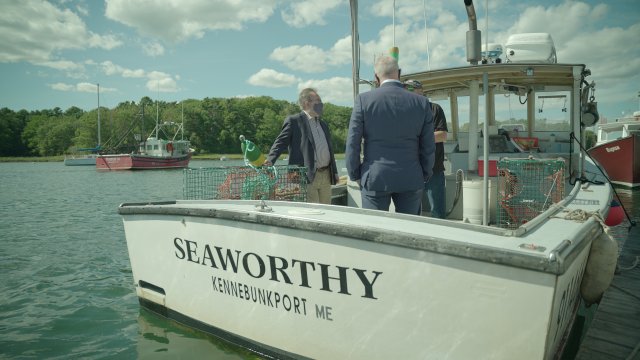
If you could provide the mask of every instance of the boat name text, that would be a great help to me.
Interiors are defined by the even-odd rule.
[[[282,257],[271,255],[262,255],[252,252],[243,252],[239,250],[225,249],[219,246],[201,245],[194,241],[174,237],[175,254],[176,258],[204,266],[237,274],[241,272],[255,279],[265,278],[271,281],[308,288],[316,288],[322,291],[333,292],[344,295],[358,295],[364,298],[375,299],[374,286],[382,272],[313,262],[296,259],[286,259]]]

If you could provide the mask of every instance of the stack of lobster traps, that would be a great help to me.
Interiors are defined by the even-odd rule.
[[[284,165],[280,166],[262,167],[240,166],[201,168],[190,168],[184,169],[183,186],[183,193],[184,199],[191,200],[272,200],[306,202],[307,195],[306,190],[307,186],[306,167]]]

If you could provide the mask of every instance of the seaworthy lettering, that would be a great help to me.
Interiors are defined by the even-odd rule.
[[[383,272],[313,262],[296,259],[287,259],[279,256],[258,254],[253,252],[243,252],[239,250],[225,249],[219,246],[201,245],[194,241],[174,237],[175,256],[179,259],[220,270],[236,273],[242,272],[249,276],[258,279],[264,278],[273,281],[309,288],[316,288],[323,291],[334,292],[345,295],[351,295],[354,291],[363,298],[376,299],[373,286]]]

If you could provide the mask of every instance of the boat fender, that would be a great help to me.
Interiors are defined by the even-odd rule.
[[[609,233],[609,228],[604,225],[604,231],[592,243],[581,285],[581,294],[587,306],[599,301],[604,293],[611,283],[617,266],[618,250],[618,245],[615,239]]]
[[[173,153],[173,145],[172,143],[168,143],[166,146],[167,151],[171,153]]]
[[[610,205],[609,212],[605,221],[605,224],[610,227],[619,225],[624,219],[624,211],[620,203],[616,200],[612,200]]]

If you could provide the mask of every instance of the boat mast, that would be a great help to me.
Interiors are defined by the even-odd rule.
[[[159,100],[158,102],[159,96],[159,82],[157,82],[157,93],[158,93],[156,101],[156,119],[155,134],[155,138],[158,139],[159,139],[158,134],[159,136]]]
[[[182,109],[181,110],[181,116],[182,120],[181,129],[181,140],[184,140],[184,101],[182,101],[181,104]]]
[[[101,128],[100,109],[100,101],[99,82],[97,85],[98,109],[98,111],[97,116],[98,116],[97,120],[98,126],[98,141],[97,148],[100,149],[101,145]]]
[[[354,104],[359,91],[359,66],[360,62],[359,45],[358,22],[358,4],[357,0],[350,0],[351,24],[351,31],[352,53],[352,80],[353,90]]]

